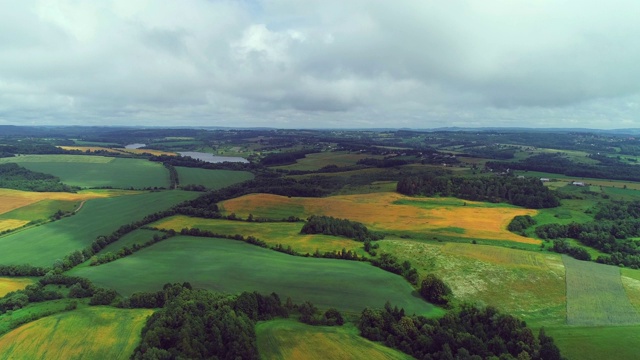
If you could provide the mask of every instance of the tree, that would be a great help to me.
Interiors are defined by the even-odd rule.
[[[420,291],[421,296],[431,303],[442,305],[448,305],[452,292],[450,288],[439,278],[433,274],[428,274],[422,282],[421,284]]]

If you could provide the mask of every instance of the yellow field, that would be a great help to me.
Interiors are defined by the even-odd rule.
[[[335,196],[324,198],[295,198],[266,194],[252,194],[222,202],[221,206],[227,214],[234,213],[244,218],[250,213],[258,217],[271,217],[275,214],[281,215],[291,215],[305,218],[311,215],[326,215],[361,222],[374,230],[385,231],[438,232],[438,234],[469,238],[502,240],[533,244],[540,244],[539,240],[523,237],[505,230],[508,223],[517,215],[534,215],[538,212],[533,210],[445,198],[413,198],[394,193],[379,193]],[[397,202],[411,202],[411,205],[402,205]]]
[[[129,310],[101,307],[91,307],[54,315],[24,325],[8,333],[0,338],[0,359],[128,359],[139,342],[140,338],[140,332],[152,310],[141,309]]]
[[[423,279],[428,273],[435,273],[451,287],[456,298],[460,300],[491,305],[539,325],[564,324],[566,315],[566,303],[564,266],[559,254],[540,252],[540,253],[494,246],[456,243],[430,244],[404,240],[388,239],[380,242],[380,251],[392,253],[402,261],[407,260],[416,268]]]
[[[170,155],[172,156],[177,154],[170,152],[158,150],[140,149],[109,148],[105,147],[93,146],[59,146],[59,148],[70,151],[76,150],[84,152],[89,151],[93,152],[98,151],[103,151],[116,154],[121,154],[126,153],[137,154],[148,153],[154,155]]]
[[[179,215],[163,219],[150,225],[160,229],[171,229],[178,231],[184,228],[196,228],[221,234],[230,235],[240,234],[244,236],[253,236],[273,246],[280,244],[286,247],[291,246],[293,250],[303,254],[307,253],[312,254],[317,250],[322,253],[345,249],[353,251],[361,255],[365,255],[362,243],[344,238],[325,235],[310,235],[300,234],[303,223],[260,223],[212,219],[197,218]]]
[[[11,219],[8,219],[4,220],[0,220],[0,232],[8,230],[10,230],[18,228],[29,223],[30,222],[25,220]]]
[[[27,278],[20,278],[0,277],[0,297],[4,297],[8,293],[14,291],[23,289],[27,286],[34,283],[34,280]]]
[[[76,193],[54,192],[32,192],[9,189],[0,189],[0,214],[44,200],[80,201],[89,200],[89,199],[109,197],[123,194],[125,192],[119,191],[83,191]]]

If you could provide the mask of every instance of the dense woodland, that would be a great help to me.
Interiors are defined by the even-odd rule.
[[[419,195],[424,196],[452,196],[467,200],[497,202],[506,202],[516,205],[534,209],[557,207],[560,203],[558,197],[538,180],[530,178],[516,178],[512,176],[497,176],[468,178],[456,176],[435,176],[429,175],[405,177],[398,182],[397,189],[399,193],[411,196]]]
[[[525,323],[510,315],[500,314],[494,307],[481,308],[465,305],[439,319],[429,319],[419,316],[406,316],[402,310],[393,309],[388,304],[383,310],[365,309],[362,313],[358,326],[363,336],[371,340],[383,342],[385,345],[396,348],[419,359],[541,359],[548,360],[561,359],[560,351],[551,339],[541,330],[537,339]]]
[[[640,247],[634,238],[640,236],[640,201],[614,202],[600,205],[594,217],[595,221],[581,224],[573,223],[567,225],[553,224],[538,226],[535,231],[537,236],[543,239],[550,239],[555,240],[553,250],[571,255],[582,260],[589,260],[591,256],[585,255],[585,251],[575,250],[565,242],[561,240],[565,238],[572,238],[578,240],[583,244],[599,250],[610,255],[597,257],[596,261],[607,264],[624,266],[636,269],[640,267]]]
[[[71,192],[78,189],[69,186],[62,183],[58,177],[48,174],[31,171],[14,163],[7,163],[5,164],[0,164],[0,188],[6,188],[26,191],[47,192]]]
[[[371,232],[361,223],[352,221],[345,219],[340,219],[328,216],[311,216],[303,226],[301,230],[301,234],[320,234],[338,236],[342,236],[360,241],[373,241],[383,239],[384,235]]]

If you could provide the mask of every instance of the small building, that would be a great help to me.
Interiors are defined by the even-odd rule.
[[[583,182],[574,181],[573,180],[572,185],[576,186],[580,186],[584,187],[585,185],[585,183]]]
[[[551,180],[548,178],[540,178],[540,181],[543,182],[548,182]]]

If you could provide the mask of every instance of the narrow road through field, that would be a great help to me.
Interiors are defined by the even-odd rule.
[[[87,200],[83,200],[78,207],[78,208],[74,210],[74,213],[77,213],[82,208],[86,201]]]

